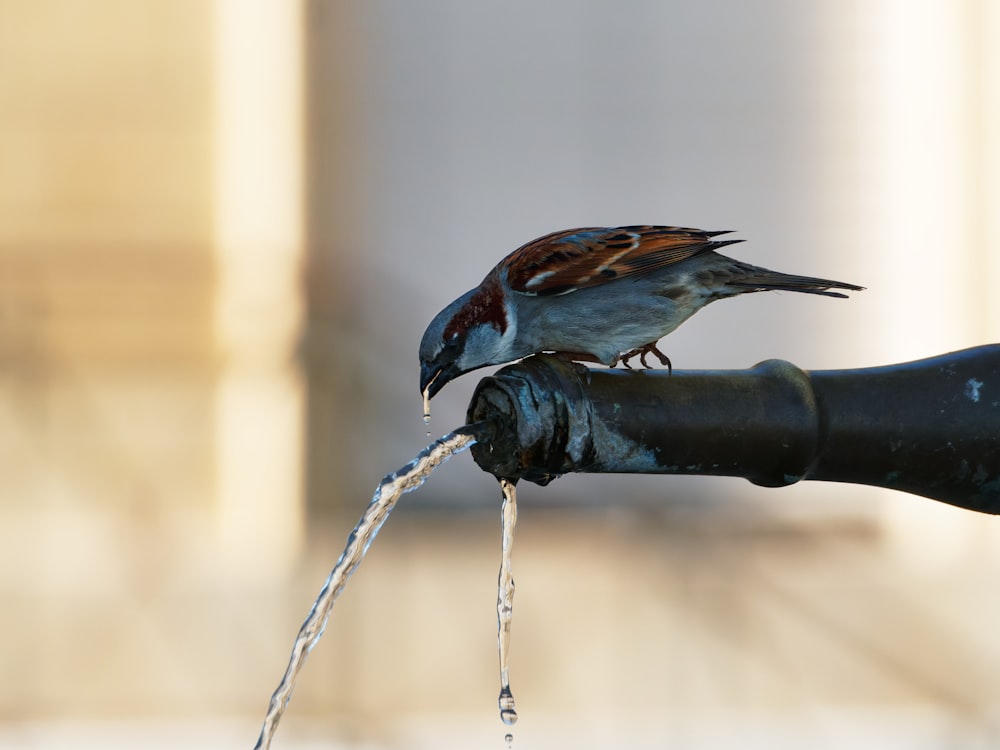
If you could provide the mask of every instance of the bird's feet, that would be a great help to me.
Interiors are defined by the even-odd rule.
[[[655,355],[662,365],[666,366],[668,370],[668,374],[672,374],[672,364],[669,358],[656,346],[656,341],[624,353],[620,356],[619,363],[628,369],[633,369],[629,361],[638,356],[642,367],[646,369],[650,369],[650,365],[646,362],[646,357],[649,353]]]

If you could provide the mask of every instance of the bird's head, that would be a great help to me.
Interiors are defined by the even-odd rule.
[[[521,356],[511,352],[516,323],[504,302],[503,293],[498,284],[488,277],[481,286],[467,293],[450,304],[434,317],[424,333],[419,348],[421,393],[428,399],[437,394],[447,383],[466,372],[490,365],[510,361]]]

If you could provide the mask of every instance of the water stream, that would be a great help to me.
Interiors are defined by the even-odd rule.
[[[513,725],[517,720],[514,698],[510,689],[509,676],[509,660],[510,636],[513,608],[513,598],[515,587],[511,567],[511,557],[514,533],[517,518],[516,491],[514,483],[502,478],[500,482],[503,495],[502,512],[502,558],[498,581],[498,597],[497,601],[498,623],[498,645],[500,668],[500,692],[498,700],[501,720],[508,725]]]
[[[350,576],[361,562],[372,542],[400,497],[422,485],[434,468],[455,454],[469,447],[475,440],[475,426],[467,426],[451,433],[432,443],[407,465],[385,477],[376,489],[373,497],[348,539],[345,549],[327,579],[295,639],[287,668],[271,698],[255,750],[267,750],[294,689],[298,674],[311,650],[322,636],[335,601],[345,586]],[[505,668],[504,647],[501,639],[501,669]],[[504,554],[508,555],[509,543],[505,534]],[[514,583],[510,581],[510,591],[512,595]],[[513,701],[512,696],[510,710],[513,717]],[[508,504],[506,488],[504,506]],[[503,672],[502,683],[507,680]],[[509,613],[507,627],[509,633]]]

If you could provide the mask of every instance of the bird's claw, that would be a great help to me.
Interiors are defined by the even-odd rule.
[[[629,351],[621,355],[619,361],[626,369],[634,369],[628,361],[638,356],[641,364],[644,369],[650,369],[650,365],[646,362],[646,356],[653,353],[662,365],[666,366],[668,370],[668,374],[672,374],[672,364],[669,358],[663,352],[658,349],[655,342],[643,346]]]

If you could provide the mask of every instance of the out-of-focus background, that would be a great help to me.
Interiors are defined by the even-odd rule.
[[[890,364],[1000,339],[1000,6],[990,0],[739,0],[495,2],[372,0],[0,0],[0,747],[250,747],[300,623],[379,477],[409,460],[426,442],[417,385],[416,347],[427,320],[520,243],[551,230],[587,224],[667,223],[741,231],[737,257],[785,271],[843,279],[869,288],[846,301],[774,293],[713,305],[672,335],[666,347],[678,368],[742,368],[775,356],[812,370]],[[986,748],[1000,743],[1000,533],[997,521],[914,497],[847,485],[762,489],[737,479],[572,477],[521,490],[511,676],[520,715],[514,748],[732,747]],[[398,508],[345,593],[291,703],[274,747],[505,747],[496,708],[495,585],[500,550],[497,484],[461,455]],[[459,425],[478,375],[465,376],[435,399],[434,434]]]

